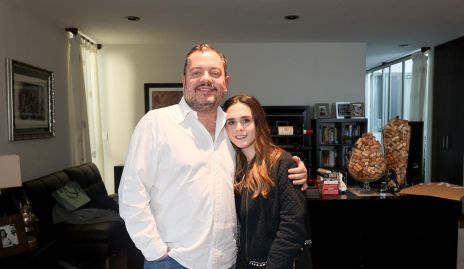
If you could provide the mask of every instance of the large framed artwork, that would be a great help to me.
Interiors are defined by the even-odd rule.
[[[7,59],[7,95],[8,117],[9,140],[14,141],[32,139],[37,139],[50,138],[55,136],[54,101],[54,76],[53,72],[11,59]]]
[[[145,113],[153,109],[155,109],[176,104],[179,102],[183,95],[183,87],[182,83],[144,83],[145,99]]]

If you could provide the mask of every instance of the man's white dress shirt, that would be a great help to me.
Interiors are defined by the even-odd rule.
[[[146,114],[137,125],[132,137],[118,192],[120,214],[135,245],[140,249],[147,260],[156,260],[166,253],[187,268],[212,269],[229,268],[235,263],[236,247],[235,237],[236,229],[236,218],[233,188],[233,178],[235,170],[235,152],[227,136],[224,126],[226,117],[222,109],[218,108],[214,141],[205,127],[199,122],[196,112],[192,110],[182,98],[179,104],[151,111]]]

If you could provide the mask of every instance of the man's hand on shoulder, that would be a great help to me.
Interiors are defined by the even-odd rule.
[[[293,184],[296,185],[302,185],[301,190],[303,191],[307,189],[308,187],[307,182],[307,178],[308,172],[307,174],[307,169],[303,161],[297,156],[292,156],[292,158],[298,166],[298,167],[294,168],[290,168],[288,171],[289,175],[289,179],[291,179]]]

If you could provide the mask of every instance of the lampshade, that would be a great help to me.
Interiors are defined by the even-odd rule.
[[[14,187],[18,187],[22,185],[19,155],[2,155],[0,158],[0,189],[5,188]]]

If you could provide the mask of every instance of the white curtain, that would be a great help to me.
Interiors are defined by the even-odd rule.
[[[86,95],[88,118],[88,127],[90,139],[92,162],[96,164],[103,177],[104,171],[104,165],[102,133],[100,106],[100,96],[98,72],[98,65],[97,54],[98,50],[95,44],[92,43],[85,39],[81,38],[81,46],[82,66],[84,74],[85,89]]]
[[[427,57],[424,53],[420,51],[412,54],[412,77],[411,88],[410,103],[409,120],[414,121],[422,121],[424,118],[424,109],[426,93],[427,63]]]
[[[427,76],[428,80],[426,83],[426,88],[424,113],[425,117],[424,121],[424,125],[423,156],[428,156],[428,158],[425,158],[423,167],[425,168],[424,174],[425,182],[431,182],[431,165],[432,143],[431,145],[432,137],[432,130],[433,126],[432,119],[433,106],[432,108],[433,96],[432,86],[433,84],[433,78],[434,54],[434,49],[432,48],[428,53],[429,60],[428,63]]]
[[[85,85],[81,59],[80,38],[78,35],[75,36],[69,33],[68,44],[68,96],[69,118],[70,131],[71,149],[71,157],[73,166],[85,163],[91,161],[90,138],[89,139],[87,108],[85,93]]]
[[[103,147],[100,108],[100,96],[98,74],[97,46],[78,34],[69,39],[70,56],[69,67],[70,72],[69,85],[70,83],[69,92],[70,124],[72,124],[71,132],[71,136],[73,156],[73,163],[78,164],[92,161],[98,168],[104,179],[104,168]]]
[[[412,54],[412,76],[410,100],[409,120],[414,121],[424,121],[423,132],[423,154],[422,165],[424,178],[426,182],[430,182],[430,167],[431,163],[429,158],[426,156],[430,156],[431,148],[429,144],[431,133],[431,116],[430,103],[431,99],[430,97],[429,82],[427,81],[427,77],[432,77],[427,75],[429,69],[427,65],[431,65],[431,61],[427,61],[427,56],[421,51]]]

